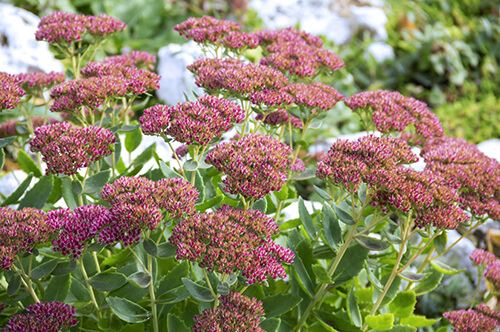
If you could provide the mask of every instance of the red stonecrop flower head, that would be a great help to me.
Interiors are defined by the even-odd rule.
[[[0,111],[4,109],[13,109],[20,103],[21,97],[25,95],[25,93],[20,84],[19,79],[16,75],[9,74],[4,72],[0,72]]]
[[[459,189],[461,206],[469,210],[476,215],[487,215],[496,220],[500,219],[500,165],[496,160],[488,157],[481,152],[475,145],[467,143],[465,140],[456,138],[442,137],[428,142],[420,152],[426,163],[426,170],[442,177],[451,184]]]
[[[188,144],[195,144],[206,145],[216,138],[220,138],[222,134],[230,129],[234,123],[241,123],[245,117],[245,113],[242,108],[229,100],[212,96],[205,95],[200,97],[197,101],[178,104],[174,106],[157,105],[146,109],[140,119],[142,129],[145,134],[162,135],[168,135],[174,137],[177,141]]]
[[[228,274],[240,271],[246,277],[249,284],[265,281],[268,277],[277,278],[286,278],[286,273],[281,263],[292,264],[294,256],[293,252],[280,246],[272,241],[271,236],[278,233],[278,227],[275,221],[259,211],[253,210],[242,210],[225,206],[212,213],[196,214],[181,221],[173,230],[170,242],[177,246],[177,258],[197,262],[200,266],[209,270]]]
[[[224,183],[226,190],[233,194],[241,194],[246,197],[250,197],[258,199],[273,191],[279,191],[287,179],[287,172],[290,166],[291,162],[289,157],[292,151],[289,146],[268,136],[257,134],[251,134],[237,141],[232,141],[219,144],[209,152],[206,158],[206,162],[215,166],[219,171],[223,172],[226,176]]]
[[[157,60],[155,55],[149,53],[144,51],[137,51],[136,50],[120,55],[106,57],[102,62],[105,64],[110,64],[118,66],[131,67],[136,67],[142,69],[153,70],[155,66]]]
[[[125,29],[126,25],[121,21],[106,15],[94,16],[88,16],[77,14],[61,12],[56,12],[42,18],[38,26],[35,36],[38,41],[42,40],[51,43],[70,43],[82,40],[85,34],[95,37],[104,37],[111,34]]]
[[[500,260],[496,260],[496,261],[488,265],[484,273],[485,278],[494,285],[495,289],[500,290]]]
[[[302,120],[301,120],[293,115],[289,114],[285,109],[279,109],[279,110],[272,112],[268,114],[259,114],[256,116],[256,120],[263,120],[263,122],[269,125],[275,126],[279,126],[281,125],[290,123],[293,127],[298,128],[303,128]]]
[[[192,17],[177,25],[173,29],[186,39],[191,39],[198,43],[214,43],[223,38],[231,32],[240,32],[240,24],[226,20],[220,20],[210,16],[204,16],[200,18],[196,18]]]
[[[416,99],[409,97],[405,97],[398,92],[392,91],[378,90],[380,91],[369,91],[356,94],[346,99],[345,104],[354,111],[371,111],[372,120],[377,130],[383,133],[398,132],[403,132],[410,126],[414,126],[415,132],[425,140],[435,137],[439,137],[443,135],[443,130],[438,118],[428,107],[425,103]]]
[[[0,269],[9,269],[12,264],[14,259],[17,254],[26,252],[30,253],[36,244],[43,243],[47,241],[49,237],[55,230],[47,221],[47,217],[46,213],[40,210],[32,208],[26,208],[19,210],[15,210],[8,207],[0,207]]]
[[[471,254],[469,257],[474,264],[477,265],[485,265],[485,266],[489,265],[493,263],[497,260],[496,256],[492,253],[489,252],[482,249],[475,249]]]
[[[18,80],[22,88],[27,92],[33,94],[38,94],[43,91],[63,82],[65,79],[64,73],[54,72],[45,73],[43,72],[34,72],[32,73],[25,73],[17,75]]]
[[[12,316],[3,330],[5,332],[57,332],[63,329],[67,329],[78,324],[78,321],[76,317],[76,309],[72,306],[61,302],[53,301],[55,302],[36,303],[28,306],[24,312]]]
[[[103,206],[95,205],[78,206],[75,210],[65,209],[52,210],[48,214],[48,223],[54,227],[61,230],[57,237],[52,243],[55,250],[65,255],[70,255],[76,259],[80,257],[86,245],[96,236],[102,225],[109,224],[112,217],[110,211]]]
[[[443,315],[451,324],[456,332],[494,332],[500,324],[499,313],[490,309],[485,309],[486,305],[480,305],[474,309],[462,310],[458,310],[444,313]]]
[[[251,93],[266,89],[278,89],[283,87],[288,84],[288,79],[279,71],[266,66],[243,62],[237,59],[201,59],[188,66],[188,69],[196,75],[196,84],[204,88],[209,91],[226,91],[241,96],[246,96]]]
[[[47,174],[62,174],[71,175],[76,173],[81,168],[87,167],[92,163],[112,153],[112,147],[115,142],[115,136],[110,130],[95,126],[91,126],[83,128],[75,127],[66,122],[60,122],[35,128],[35,137],[30,142],[32,152],[41,152],[44,162],[47,162]]]
[[[294,103],[302,107],[311,109],[311,113],[314,114],[319,113],[319,111],[327,111],[331,109],[340,101],[345,97],[332,87],[322,83],[316,82],[310,84],[298,83],[287,86],[285,90],[294,97]]]
[[[265,313],[261,302],[254,298],[249,298],[237,292],[232,292],[227,295],[220,296],[220,303],[219,307],[206,309],[200,314],[194,317],[195,323],[193,327],[193,332],[228,332],[241,331],[264,332],[260,325],[261,320]]]

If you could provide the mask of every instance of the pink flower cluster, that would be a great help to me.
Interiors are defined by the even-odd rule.
[[[86,34],[96,37],[105,37],[115,32],[121,31],[126,28],[126,24],[119,20],[106,15],[94,16],[88,16],[77,14],[61,12],[56,12],[42,18],[38,26],[38,29],[35,34],[36,39],[46,41],[50,43],[70,43],[82,40]]]
[[[483,304],[480,304],[473,309],[463,310],[457,310],[444,313],[443,316],[448,320],[449,320],[456,332],[491,332],[496,331],[496,329],[500,324],[500,313]]]
[[[245,63],[237,59],[201,59],[188,66],[188,69],[196,75],[196,84],[204,88],[209,91],[225,91],[242,96],[245,96],[253,92],[268,89],[278,89],[283,87],[288,84],[288,79],[279,71],[266,66],[249,63]]]
[[[259,45],[259,40],[257,36],[249,33],[242,32],[239,24],[226,20],[221,20],[208,16],[204,16],[200,18],[189,18],[185,21],[175,26],[174,29],[184,38],[193,40],[198,43],[207,43],[219,45],[222,45],[230,49],[255,48]]]
[[[95,237],[102,225],[109,224],[112,217],[108,209],[103,206],[97,205],[88,205],[78,207],[74,210],[66,209],[59,209],[48,212],[48,218],[47,222],[55,228],[61,230],[57,237],[52,243],[55,250],[65,255],[70,255],[76,259],[80,257],[87,243]]]
[[[346,99],[345,102],[353,111],[371,111],[372,121],[374,122],[376,129],[383,133],[395,132],[403,132],[410,126],[414,127],[417,134],[425,140],[435,137],[439,137],[443,135],[443,130],[438,118],[428,107],[425,103],[410,97],[406,97],[395,91],[378,90],[358,93]]]
[[[219,298],[221,303],[218,307],[206,309],[200,314],[194,317],[195,322],[193,328],[193,332],[228,332],[241,331],[264,332],[260,325],[261,320],[265,313],[261,302],[254,298],[249,298],[237,292],[232,292]]]
[[[55,85],[62,83],[65,79],[64,73],[54,72],[45,73],[43,72],[34,72],[32,73],[25,73],[17,75],[18,80],[22,88],[27,92],[33,94],[37,94],[45,90],[50,88]]]
[[[185,259],[196,262],[202,267],[212,271],[229,274],[240,270],[249,284],[265,281],[269,275],[273,279],[286,277],[286,273],[281,263],[292,264],[295,254],[290,250],[282,247],[272,241],[271,236],[278,233],[278,227],[275,221],[258,210],[242,210],[226,206],[222,208],[212,213],[196,214],[181,221],[173,230],[169,241],[177,247],[177,259]]]
[[[229,100],[208,95],[200,96],[197,101],[178,104],[174,106],[158,105],[146,109],[140,119],[142,129],[145,134],[154,135],[170,135],[180,142],[188,144],[194,144],[207,145],[215,138],[219,138],[222,134],[230,129],[234,123],[241,123],[245,117],[245,113],[242,108]]]
[[[489,281],[494,285],[495,289],[500,290],[500,260],[496,260],[496,261],[488,265],[485,270],[484,274],[485,278]]]
[[[16,255],[25,252],[31,252],[34,246],[37,244],[46,242],[55,230],[47,221],[47,217],[46,213],[40,210],[32,208],[25,208],[18,211],[8,207],[0,207],[0,269],[9,269],[13,262]]]
[[[78,320],[76,317],[76,310],[73,306],[60,302],[55,301],[53,302],[37,303],[29,305],[24,312],[12,316],[3,330],[5,332],[57,332],[63,329],[67,329],[78,324]]]
[[[195,211],[195,203],[198,197],[198,192],[190,183],[180,178],[170,179],[162,179],[156,182],[143,177],[121,177],[111,184],[105,185],[101,194],[101,198],[109,203],[111,216],[107,223],[102,223],[98,241],[108,244],[121,242],[125,245],[129,245],[139,241],[142,230],[156,228],[163,218],[161,209],[165,209],[172,218],[179,218],[185,215],[192,215]]]
[[[292,151],[289,146],[271,137],[258,134],[250,134],[237,141],[232,141],[219,144],[208,153],[206,158],[206,162],[215,166],[217,169],[225,174],[224,184],[227,190],[233,194],[240,194],[246,197],[251,197],[257,199],[262,197],[272,191],[280,190],[287,179],[287,172],[290,166],[291,162],[289,157]]]
[[[487,215],[496,220],[500,219],[500,164],[494,159],[490,158],[485,155],[474,145],[466,142],[465,140],[456,138],[443,137],[429,141],[422,150],[421,154],[426,163],[426,170],[442,177],[454,186],[459,188],[461,205],[476,215]]]
[[[489,252],[482,249],[475,249],[471,254],[469,257],[474,264],[479,265],[485,265],[485,266],[489,265],[493,263],[497,260],[496,256],[492,253]]]
[[[317,75],[319,71],[323,69],[333,71],[343,67],[344,63],[337,55],[323,47],[321,40],[317,37],[311,35],[291,28],[275,31],[266,31],[258,32],[257,34],[264,49],[264,56],[261,60],[261,64],[276,68],[283,72],[287,72],[300,77],[311,77]]]
[[[149,53],[144,51],[137,51],[136,50],[120,55],[106,57],[102,62],[105,64],[109,64],[117,66],[128,67],[136,67],[140,69],[154,70],[155,65],[157,60],[155,55]]]
[[[95,126],[90,126],[83,128],[75,127],[66,122],[59,122],[35,128],[35,137],[30,142],[32,152],[41,152],[44,162],[47,162],[47,174],[62,174],[71,175],[76,173],[81,168],[89,166],[92,163],[112,153],[112,148],[115,141],[115,136],[110,130]]]
[[[9,74],[4,72],[0,72],[0,111],[4,109],[12,109],[16,107],[21,101],[21,97],[25,95],[24,91],[20,85],[19,78],[15,75]]]
[[[495,289],[500,290],[500,259],[497,259],[495,255],[487,251],[480,249],[476,249],[471,253],[470,258],[474,264],[479,265],[485,267],[484,276],[489,281],[494,285]]]
[[[327,111],[334,107],[338,102],[344,99],[343,95],[332,87],[322,83],[317,82],[309,84],[299,83],[289,85],[286,89],[287,92],[292,95],[294,99],[294,103],[300,106],[313,109],[312,113],[317,112],[317,109]]]
[[[289,113],[284,109],[279,109],[275,111],[268,114],[259,114],[256,116],[256,120],[261,120],[265,123],[274,126],[278,126],[290,123],[293,127],[298,128],[302,128],[303,126],[302,120],[295,116]]]

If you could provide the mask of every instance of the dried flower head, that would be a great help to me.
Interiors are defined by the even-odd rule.
[[[475,145],[467,143],[465,140],[456,138],[443,137],[438,139],[430,140],[422,149],[421,154],[426,163],[426,170],[442,177],[452,185],[458,188],[460,193],[460,202],[463,207],[468,209],[473,213],[477,215],[487,215],[496,220],[500,218],[500,165],[496,160],[488,157],[481,152]]]
[[[287,173],[291,162],[289,158],[292,151],[290,147],[268,136],[257,134],[251,134],[237,141],[232,141],[220,144],[210,151],[206,158],[206,162],[215,166],[217,169],[225,174],[224,184],[229,192],[233,194],[241,194],[246,197],[260,198],[272,191],[280,190],[282,186],[287,180]]]
[[[78,321],[76,317],[76,309],[72,306],[61,302],[53,301],[55,302],[36,303],[28,306],[24,312],[12,316],[3,330],[5,332],[57,332],[63,329],[67,329],[78,324]]]
[[[474,264],[479,265],[485,265],[485,266],[489,265],[493,263],[497,260],[496,256],[492,253],[489,252],[482,249],[475,249],[470,255],[469,257]]]
[[[268,114],[259,114],[256,116],[256,120],[261,120],[265,123],[270,125],[277,126],[290,123],[293,127],[298,128],[302,128],[303,126],[302,120],[301,120],[293,115],[289,114],[285,109],[279,109],[275,111]]]
[[[200,314],[194,317],[195,323],[193,327],[193,331],[198,332],[227,332],[242,331],[265,332],[260,326],[260,322],[265,313],[261,302],[254,298],[249,298],[237,292],[232,292],[219,298],[221,303],[218,307],[206,309]]]
[[[495,331],[498,326],[500,326],[500,320],[494,318],[489,315],[483,314],[480,310],[485,310],[482,305],[479,310],[471,309],[465,310],[458,310],[449,312],[445,312],[443,315],[451,324],[456,332],[491,332]]]
[[[196,214],[181,221],[173,230],[170,242],[177,246],[177,259],[185,259],[198,262],[200,266],[209,270],[228,274],[240,271],[246,277],[249,284],[265,281],[268,277],[276,278],[287,276],[281,263],[292,264],[294,256],[293,252],[276,244],[272,241],[271,236],[278,233],[278,228],[276,222],[258,210],[242,210],[225,206],[213,213]]]
[[[327,111],[331,109],[340,101],[344,99],[343,95],[332,87],[322,83],[317,82],[309,84],[300,83],[292,84],[286,87],[286,91],[294,97],[294,103],[302,107],[311,109],[311,114],[315,114],[321,111]]]
[[[80,257],[85,247],[97,234],[102,225],[109,224],[112,216],[108,209],[103,206],[97,205],[88,205],[78,207],[74,210],[64,209],[53,210],[48,213],[48,218],[47,222],[56,228],[61,230],[57,237],[52,243],[56,251],[60,252],[64,255],[70,255],[76,259]]]
[[[30,143],[32,152],[41,152],[43,159],[47,164],[47,174],[62,174],[71,175],[76,173],[80,168],[87,167],[92,163],[112,153],[112,147],[115,142],[115,136],[110,130],[95,126],[91,126],[83,128],[75,127],[65,121],[42,126],[35,129],[35,135]]]
[[[381,90],[377,91],[370,91],[358,93],[346,99],[345,102],[349,108],[356,112],[363,111],[371,111],[371,118],[377,130],[384,133],[394,132],[403,132],[410,126],[414,127],[416,133],[426,140],[435,137],[439,137],[443,135],[443,130],[438,118],[427,106],[424,102],[418,100],[410,97],[405,97],[398,92],[392,91]]]
[[[30,253],[35,245],[46,242],[50,236],[55,230],[47,221],[47,217],[46,213],[40,210],[32,208],[25,208],[18,211],[8,207],[0,207],[0,269],[9,269],[12,264],[14,259],[17,254],[26,252]]]
[[[174,106],[157,105],[146,109],[140,119],[142,129],[145,134],[164,135],[168,135],[174,137],[177,141],[188,144],[195,144],[206,145],[216,138],[220,138],[222,134],[230,129],[234,123],[239,123],[243,121],[245,116],[243,109],[236,104],[226,99],[214,97],[214,96],[205,95],[200,97],[197,101],[178,104]]]
[[[70,43],[82,40],[86,34],[95,37],[104,37],[115,32],[121,31],[125,29],[126,25],[121,21],[106,15],[94,16],[88,16],[70,13],[60,12],[56,12],[42,18],[38,26],[35,36],[37,40],[42,40],[51,43]]]
[[[64,73],[54,72],[45,73],[43,72],[35,72],[31,73],[25,73],[17,75],[18,80],[22,88],[29,94],[36,95],[47,89],[49,89],[55,85],[62,83],[65,79]]]
[[[204,88],[209,91],[225,91],[242,96],[246,96],[251,93],[266,89],[278,89],[283,87],[288,84],[288,79],[280,72],[272,68],[261,65],[243,62],[237,59],[201,59],[196,61],[187,68],[196,75],[196,84]]]
[[[9,74],[4,72],[0,72],[0,111],[4,109],[12,109],[16,107],[21,101],[21,97],[25,95],[24,91],[20,85],[19,78],[15,75]]]

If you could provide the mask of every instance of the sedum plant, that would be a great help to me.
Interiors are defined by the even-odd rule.
[[[56,13],[42,19],[36,37],[49,43],[56,54],[66,62],[67,73],[0,74],[0,105],[3,110],[19,109],[23,117],[0,124],[0,161],[15,159],[27,176],[13,193],[2,198],[0,212],[0,321],[5,331],[318,331],[416,331],[421,328],[451,324],[456,331],[493,331],[499,324],[499,313],[485,303],[498,294],[500,276],[495,255],[478,250],[470,257],[488,282],[484,303],[444,314],[444,318],[428,318],[413,311],[418,297],[437,288],[444,275],[461,273],[446,264],[445,254],[459,242],[446,243],[447,229],[462,229],[464,238],[489,219],[499,219],[499,165],[464,140],[444,136],[440,122],[425,103],[393,91],[366,91],[348,97],[316,78],[334,75],[345,63],[324,47],[320,38],[294,29],[247,32],[238,24],[210,17],[190,18],[174,28],[183,37],[198,42],[206,55],[188,67],[206,93],[178,105],[148,105],[148,94],[158,88],[159,77],[154,72],[155,56],[140,51],[94,60],[95,51],[111,35],[126,29],[123,23],[111,17]],[[368,134],[356,140],[337,139],[325,153],[310,154],[311,134],[337,103],[343,103],[358,115]],[[132,158],[144,135],[154,136],[171,149],[167,155],[153,144]],[[297,191],[314,180],[313,191]],[[422,170],[413,165],[420,159],[426,163]],[[44,109],[44,116],[34,116],[34,109]],[[297,211],[297,217],[288,218],[290,208]]]

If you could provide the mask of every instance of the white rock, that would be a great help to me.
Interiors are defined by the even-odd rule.
[[[14,170],[0,177],[0,194],[1,194],[6,197],[13,193],[17,188],[21,182],[25,179],[27,175],[22,171],[20,170]]]
[[[17,73],[39,71],[62,71],[63,67],[61,63],[55,59],[50,51],[46,42],[40,42],[35,40],[35,34],[40,19],[35,15],[23,9],[4,3],[0,3],[0,71],[8,72],[13,74]]]
[[[392,47],[386,43],[384,42],[374,42],[369,45],[367,50],[369,54],[373,56],[376,61],[380,63],[385,61],[388,60],[392,60],[394,57],[394,51]]]
[[[495,159],[500,162],[500,139],[489,139],[491,140],[484,141],[478,144],[477,146],[479,150],[489,157]]]
[[[158,65],[158,72],[161,76],[160,84],[160,88],[157,92],[157,96],[169,104],[173,104],[185,101],[184,93],[191,99],[193,90],[198,95],[202,94],[202,90],[196,86],[194,76],[185,68],[199,58],[203,56],[202,51],[196,43],[192,42],[183,44],[170,44],[160,49],[158,55],[159,60]]]

